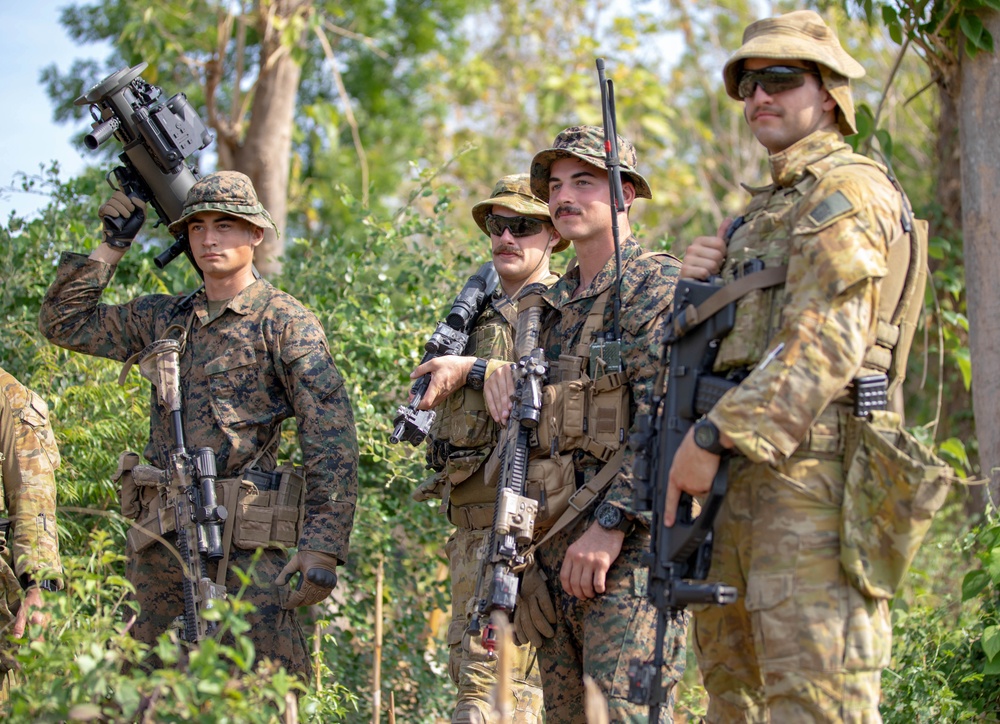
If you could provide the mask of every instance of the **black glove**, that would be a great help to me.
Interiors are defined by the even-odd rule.
[[[115,248],[124,249],[128,248],[143,225],[145,220],[145,202],[135,196],[129,197],[121,190],[116,190],[112,197],[99,208],[98,213],[103,223],[104,242]]]

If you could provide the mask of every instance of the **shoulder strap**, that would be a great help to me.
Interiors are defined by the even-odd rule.
[[[784,283],[787,275],[787,266],[767,268],[744,276],[730,284],[723,286],[697,307],[690,304],[678,313],[673,315],[674,333],[678,339],[692,328],[715,314],[729,304],[741,298],[751,291],[767,288]]]

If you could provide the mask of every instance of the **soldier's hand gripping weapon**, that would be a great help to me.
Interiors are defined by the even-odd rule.
[[[493,611],[502,611],[512,617],[516,605],[521,573],[527,562],[523,553],[532,541],[539,502],[525,495],[529,456],[532,445],[532,434],[539,424],[542,402],[542,392],[548,368],[543,349],[537,347],[540,327],[541,306],[533,305],[519,313],[515,351],[519,360],[514,367],[515,391],[510,418],[500,452],[500,469],[492,525],[488,538],[486,552],[481,561],[477,582],[477,614],[472,617],[469,631],[473,636],[481,633],[483,646],[491,657],[496,646],[497,630],[491,619]],[[522,301],[528,295],[528,289],[521,296]]]
[[[183,342],[165,337],[153,343],[138,355],[139,370],[155,387],[159,401],[171,414],[175,447],[169,452],[169,465],[164,474],[167,479],[165,509],[174,511],[177,545],[184,567],[183,593],[184,605],[182,636],[188,643],[196,643],[213,634],[218,624],[202,617],[202,611],[212,608],[216,602],[226,597],[226,588],[215,583],[205,573],[207,562],[223,558],[222,532],[224,523],[228,516],[227,509],[217,503],[215,480],[217,475],[215,454],[211,447],[202,447],[192,452],[186,447],[183,429],[179,360]]]
[[[84,138],[88,149],[95,150],[113,136],[123,145],[123,152],[118,156],[123,165],[112,170],[118,187],[108,179],[113,188],[120,188],[129,196],[138,198],[155,208],[161,221],[168,225],[180,218],[188,191],[198,179],[197,168],[184,162],[187,157],[209,145],[214,137],[183,93],[179,93],[165,100],[161,89],[148,83],[140,75],[148,64],[144,62],[113,73],[74,101],[75,105],[89,105],[94,129]],[[185,230],[175,235],[175,243],[153,260],[161,269],[183,252],[192,260]],[[126,224],[127,218],[108,219],[106,223]]]
[[[468,280],[454,301],[445,321],[439,322],[434,332],[425,344],[425,352],[420,365],[434,358],[446,355],[460,355],[464,353],[471,331],[499,283],[499,278],[492,262],[486,262]],[[435,416],[434,410],[422,411],[417,409],[430,383],[431,374],[424,374],[410,388],[411,398],[408,404],[398,406],[393,423],[394,429],[389,439],[390,444],[396,444],[402,440],[416,446],[422,442],[428,433]]]

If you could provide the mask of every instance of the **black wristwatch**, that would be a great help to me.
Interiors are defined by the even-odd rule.
[[[466,386],[473,390],[480,391],[483,389],[485,381],[485,375],[487,367],[487,360],[482,358],[477,358],[467,376],[466,381]]]
[[[693,427],[693,435],[695,444],[700,448],[716,455],[722,455],[729,450],[721,444],[720,437],[720,432],[716,425],[707,418],[702,417]]]
[[[634,526],[634,520],[628,516],[619,508],[607,502],[603,502],[597,506],[595,513],[595,519],[600,526],[607,530],[616,530],[624,532],[627,536]]]

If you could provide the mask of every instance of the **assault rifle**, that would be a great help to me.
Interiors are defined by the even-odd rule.
[[[148,65],[143,63],[113,73],[74,101],[75,105],[89,105],[93,120],[92,131],[84,138],[87,148],[95,150],[113,136],[123,145],[123,152],[118,156],[123,165],[112,169],[117,185],[107,178],[110,185],[153,206],[162,222],[168,225],[181,217],[187,193],[199,177],[195,167],[184,162],[193,153],[208,146],[215,139],[182,92],[163,101],[161,89],[148,83],[139,76]],[[185,230],[175,235],[175,243],[153,259],[161,269],[183,252],[193,263]],[[126,218],[111,218],[105,223],[124,225]]]
[[[497,639],[497,628],[491,621],[492,611],[504,611],[510,617],[515,608],[520,581],[519,572],[526,562],[524,552],[532,541],[539,502],[525,495],[529,456],[533,433],[539,424],[542,402],[542,391],[549,368],[543,350],[537,346],[540,328],[541,306],[533,306],[519,314],[515,353],[519,359],[514,368],[515,389],[514,404],[500,455],[500,470],[492,525],[485,554],[481,560],[477,584],[477,616],[473,616],[469,630],[472,635],[482,634],[482,642],[489,655],[493,655]]]
[[[454,301],[445,321],[439,322],[434,332],[425,345],[425,352],[420,365],[438,356],[463,354],[471,331],[499,283],[499,278],[492,262],[486,262],[468,280]],[[396,415],[393,421],[394,429],[389,439],[392,445],[404,440],[415,446],[419,445],[425,438],[435,417],[434,410],[422,411],[417,409],[430,383],[431,374],[425,374],[414,383],[410,390],[411,398],[408,404],[398,406]]]
[[[652,510],[651,545],[645,561],[649,567],[648,596],[658,610],[655,650],[652,662],[631,661],[629,701],[650,706],[650,721],[658,721],[660,708],[665,704],[667,692],[663,687],[664,661],[664,638],[668,624],[690,603],[728,604],[736,600],[736,589],[728,585],[697,583],[707,577],[711,562],[714,522],[728,487],[728,463],[724,457],[697,518],[692,496],[681,493],[675,523],[669,528],[664,526],[663,518],[670,469],[675,455],[688,430],[738,381],[711,374],[720,342],[732,329],[735,322],[736,301],[724,305],[714,315],[697,314],[698,307],[722,289],[717,283],[682,279],[677,285],[658,377],[655,384],[650,414],[640,416],[630,443],[637,452],[634,468],[637,510]],[[755,267],[744,269],[744,274],[759,270]],[[739,225],[734,223],[728,235]]]
[[[207,562],[223,559],[222,530],[228,513],[225,507],[217,503],[215,480],[217,475],[215,454],[211,447],[202,447],[191,453],[186,446],[183,432],[179,358],[181,343],[173,339],[161,339],[151,344],[140,353],[138,361],[141,372],[155,387],[161,404],[171,413],[175,447],[169,452],[169,465],[164,474],[169,480],[166,503],[168,511],[172,506],[175,513],[177,547],[183,562],[183,583],[184,605],[182,636],[185,641],[194,644],[213,634],[218,626],[202,617],[202,611],[212,608],[216,602],[226,597],[225,587],[214,582],[204,573]]]

